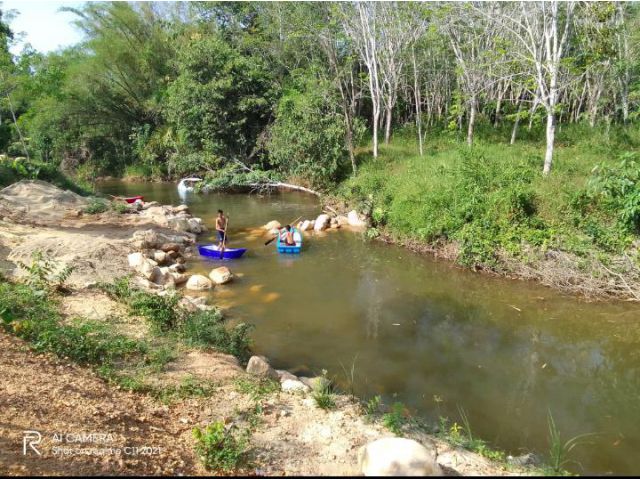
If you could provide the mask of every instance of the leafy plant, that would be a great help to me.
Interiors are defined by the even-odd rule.
[[[327,371],[323,369],[322,373],[321,380],[315,384],[314,390],[312,392],[312,397],[316,405],[320,408],[326,410],[330,410],[336,408],[335,397],[331,390],[331,382],[326,377]]]
[[[87,214],[96,214],[103,213],[109,210],[109,203],[105,200],[94,197],[92,197],[88,205],[84,208],[83,212]]]
[[[407,417],[405,414],[406,407],[400,402],[396,402],[391,406],[391,410],[383,415],[382,419],[383,425],[393,432],[394,434],[399,435],[402,433],[402,428],[407,422]]]
[[[60,291],[64,290],[64,284],[75,269],[71,266],[65,266],[60,268],[58,264],[49,258],[46,258],[41,250],[35,250],[31,256],[31,264],[27,265],[21,261],[17,261],[18,266],[27,271],[28,275],[25,283],[37,291],[44,292],[48,290],[56,290]]]
[[[365,414],[370,417],[374,416],[380,412],[381,405],[382,403],[382,399],[380,395],[376,395],[371,398],[366,402],[365,409]]]
[[[217,421],[210,424],[203,429],[195,427],[192,432],[196,442],[195,449],[203,464],[206,469],[212,471],[224,474],[230,474],[235,472],[239,468],[246,450],[247,442],[245,438],[234,435],[232,431],[226,429],[223,421]]]

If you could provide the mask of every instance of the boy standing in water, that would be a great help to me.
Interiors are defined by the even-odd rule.
[[[221,248],[222,244],[225,239],[225,235],[226,227],[227,220],[222,210],[220,208],[217,215],[215,228],[217,232],[219,242],[218,247]],[[228,239],[228,235],[226,238]]]

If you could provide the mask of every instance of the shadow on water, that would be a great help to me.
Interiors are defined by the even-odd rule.
[[[230,320],[255,323],[255,350],[269,357],[277,368],[319,373],[323,368],[340,378],[355,360],[355,393],[365,398],[379,393],[389,401],[401,401],[417,413],[436,422],[438,413],[460,423],[458,405],[466,410],[475,434],[515,454],[532,450],[545,454],[548,450],[547,413],[550,408],[564,438],[596,431],[592,444],[579,447],[571,454],[584,467],[570,466],[575,472],[598,474],[637,474],[635,454],[640,447],[640,407],[640,342],[639,307],[625,303],[587,303],[530,283],[510,281],[474,274],[395,247],[363,241],[360,235],[344,232],[329,233],[321,237],[307,236],[301,256],[287,257],[276,254],[274,244],[264,247],[265,238],[251,230],[274,218],[285,223],[301,215],[311,219],[320,212],[314,198],[289,192],[265,197],[242,195],[191,195],[187,200],[192,211],[211,227],[218,207],[230,213],[231,246],[248,246],[247,257],[228,265],[238,277],[232,286],[214,290],[211,301],[229,305]],[[103,186],[105,193],[142,194],[149,200],[175,204],[180,201],[173,184],[115,184]],[[217,264],[194,259],[190,269],[205,272]]]

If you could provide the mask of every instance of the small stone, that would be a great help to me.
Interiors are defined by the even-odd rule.
[[[128,255],[128,260],[129,266],[133,268],[137,268],[141,266],[145,259],[144,255],[143,254],[139,252],[135,252]]]

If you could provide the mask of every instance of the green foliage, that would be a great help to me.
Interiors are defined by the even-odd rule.
[[[448,419],[444,417],[439,418],[438,436],[453,445],[470,450],[494,461],[503,462],[507,459],[504,451],[492,448],[483,440],[473,436],[470,423],[466,412],[460,406],[458,410],[461,416],[462,426],[456,422],[450,424]]]
[[[67,358],[81,363],[109,365],[123,361],[130,357],[139,357],[145,354],[147,349],[145,344],[111,332],[105,324],[78,319],[68,324],[62,323],[54,298],[49,295],[42,295],[42,291],[34,289],[27,285],[13,284],[0,280],[0,316],[6,330],[30,342],[37,351],[54,353],[60,357]]]
[[[371,398],[366,402],[365,409],[365,414],[369,417],[374,416],[380,412],[381,407],[382,403],[382,399],[380,395],[376,395]]]
[[[573,129],[564,129],[563,137],[572,139],[576,146],[556,148],[556,169],[552,177],[542,177],[539,172],[540,159],[535,152],[535,145],[524,144],[512,146],[485,143],[479,137],[471,149],[441,135],[431,137],[431,152],[420,158],[401,136],[389,146],[382,146],[379,159],[363,159],[357,176],[344,182],[339,193],[359,210],[370,212],[374,225],[370,236],[383,232],[401,240],[415,240],[428,244],[454,243],[458,248],[458,262],[466,266],[502,269],[504,257],[516,257],[528,262],[531,256],[543,256],[548,250],[559,249],[583,256],[595,251],[610,255],[623,253],[637,236],[638,200],[638,172],[635,155],[622,153],[621,160],[615,164],[602,160],[602,145],[595,151],[586,146]],[[606,149],[608,157],[624,150],[633,139],[619,140],[613,128]]]
[[[150,324],[153,330],[157,332],[168,332],[174,330],[181,322],[181,312],[176,308],[179,300],[178,295],[173,295],[159,296],[154,294],[141,291],[133,291],[128,300],[129,307],[132,314],[145,317]]]
[[[336,108],[336,104],[327,94],[329,88],[313,76],[298,79],[295,86],[285,92],[277,107],[275,121],[270,130],[270,139],[267,146],[270,162],[286,175],[308,180],[315,187],[327,187],[337,180],[345,168],[348,157],[345,141],[346,129],[343,116]]]
[[[269,395],[280,391],[280,383],[277,381],[269,378],[253,377],[240,377],[235,384],[236,389],[239,393],[250,395],[253,401],[258,401]]]
[[[60,188],[73,191],[82,195],[86,195],[91,191],[88,186],[73,180],[58,170],[55,165],[34,160],[28,161],[23,157],[18,157],[14,159],[0,155],[0,187],[4,187],[21,180],[40,180],[48,182]]]
[[[317,407],[326,410],[331,410],[336,408],[335,395],[332,393],[331,382],[326,378],[327,370],[322,371],[321,381],[317,382],[313,391],[312,392],[312,397]]]
[[[187,398],[200,397],[209,397],[215,393],[217,387],[214,383],[207,381],[202,381],[192,376],[183,378],[179,385],[165,387],[157,389],[152,389],[151,394],[160,401],[166,404],[170,404]]]
[[[61,267],[50,259],[45,257],[42,251],[37,250],[32,253],[32,261],[29,266],[20,261],[17,262],[18,266],[27,272],[26,282],[38,295],[44,295],[49,291],[64,289],[64,284],[73,271],[73,267],[67,266]]]
[[[229,330],[224,324],[222,314],[217,308],[213,310],[196,312],[188,315],[185,319],[182,325],[181,336],[187,345],[202,347],[213,347],[223,352],[231,354],[244,361],[248,358],[250,350],[250,340],[248,335],[252,327],[247,324],[241,323]]]
[[[114,298],[128,305],[130,312],[134,315],[140,315],[147,320],[155,332],[165,334],[174,333],[188,345],[200,348],[214,348],[220,351],[231,354],[244,361],[249,357],[251,341],[249,335],[252,325],[241,323],[230,328],[225,324],[220,310],[216,309],[205,311],[187,312],[178,306],[180,296],[176,295],[159,296],[132,288],[128,277],[123,277],[113,282],[97,286]]]
[[[217,421],[210,424],[203,429],[195,427],[192,432],[196,442],[195,449],[202,463],[206,469],[217,473],[226,474],[233,474],[240,466],[246,451],[247,444],[247,440],[234,434],[232,431],[227,429],[222,421]]]
[[[87,214],[98,214],[103,213],[109,210],[109,204],[106,200],[94,197],[90,201],[88,205],[84,208],[83,212]]]
[[[168,89],[165,113],[167,118],[176,128],[177,137],[190,151],[201,151],[222,158],[245,157],[254,149],[258,135],[266,125],[272,102],[274,85],[263,60],[256,56],[244,55],[218,35],[194,32],[177,53],[177,76]]]
[[[549,410],[548,415],[549,447],[549,454],[550,466],[554,474],[561,475],[565,473],[564,467],[568,464],[572,462],[569,458],[569,454],[577,447],[585,443],[586,438],[595,435],[591,433],[578,435],[570,438],[566,441],[562,439],[560,432],[550,411]]]
[[[403,426],[407,423],[408,419],[406,412],[406,407],[400,402],[396,402],[391,406],[391,410],[383,415],[382,420],[384,426],[397,435],[401,435]]]

